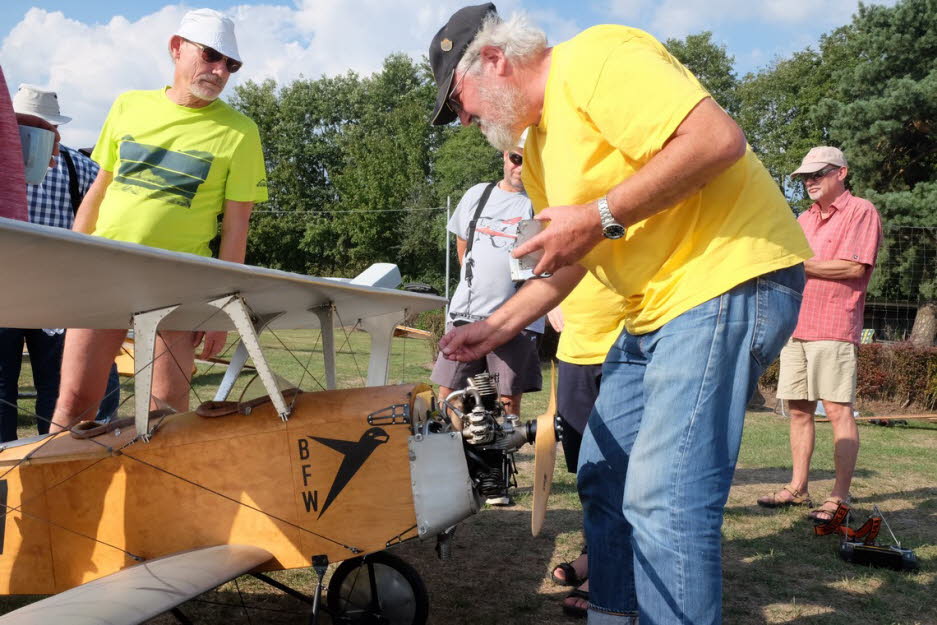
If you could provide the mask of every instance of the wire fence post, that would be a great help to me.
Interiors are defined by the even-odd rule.
[[[451,196],[447,196],[446,211],[446,220],[444,228],[445,236],[445,284],[444,289],[445,293],[446,305],[444,311],[444,319],[448,319],[450,271],[450,234],[448,230],[448,223],[450,218]]]

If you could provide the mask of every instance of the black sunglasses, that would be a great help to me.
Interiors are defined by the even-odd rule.
[[[196,42],[185,39],[187,42],[197,47],[201,50],[201,57],[204,62],[211,64],[224,60],[227,70],[231,73],[236,73],[242,67],[243,63],[224,55],[212,48]]]
[[[516,166],[521,166],[523,162],[523,156],[517,153],[511,152],[508,157],[511,163]]]
[[[807,174],[800,174],[799,177],[803,182],[810,182],[822,178],[826,176],[830,173],[838,170],[842,168],[835,166],[829,166],[816,172]]]

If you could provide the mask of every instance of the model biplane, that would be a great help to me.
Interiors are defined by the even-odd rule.
[[[0,594],[55,594],[0,618],[0,623],[139,623],[242,574],[315,565],[320,580],[313,609],[315,615],[325,563],[345,561],[332,575],[326,602],[334,622],[420,623],[426,619],[426,596],[414,571],[383,551],[402,541],[450,536],[452,527],[477,511],[486,492],[512,480],[513,453],[529,441],[537,446],[533,532],[540,531],[555,458],[554,406],[537,421],[525,424],[504,413],[490,379],[478,375],[438,406],[429,387],[422,384],[387,385],[391,339],[405,315],[443,306],[441,298],[396,290],[395,268],[375,267],[353,281],[315,278],[107,240],[0,218],[0,261],[6,296],[0,300],[0,327],[132,328],[135,340],[134,417],[116,424],[82,423],[68,431],[0,445]],[[151,366],[157,329],[236,330],[242,339],[215,400],[183,414],[150,413]],[[258,332],[274,329],[320,329],[326,389],[318,392],[284,389],[261,350]],[[334,330],[352,323],[372,335],[366,388],[336,389]],[[250,402],[225,402],[234,379],[249,355],[267,396]]]

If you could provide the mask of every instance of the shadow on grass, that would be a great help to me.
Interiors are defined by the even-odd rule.
[[[754,484],[783,485],[789,483],[791,472],[791,467],[758,467],[754,468],[736,468],[733,480],[733,485],[750,485]],[[832,479],[836,476],[833,470],[826,470],[810,469],[810,481]],[[854,477],[865,478],[871,478],[879,476],[879,472],[871,469],[857,468],[854,473]]]
[[[727,520],[736,525],[748,523],[754,536],[734,538],[724,541],[723,550],[725,595],[724,600],[724,619],[726,623],[757,623],[772,622],[799,625],[828,625],[937,623],[937,610],[932,599],[937,587],[933,546],[937,541],[937,527],[931,522],[937,505],[937,488],[921,488],[882,494],[853,506],[852,527],[859,527],[871,512],[872,504],[895,499],[913,503],[886,513],[886,519],[906,548],[917,549],[920,573],[897,572],[887,569],[865,567],[845,562],[838,556],[839,536],[816,536],[811,522],[804,517],[806,508],[766,509],[755,506],[731,506],[726,509]],[[883,525],[878,541],[880,545],[892,545],[892,537]],[[760,531],[768,527],[776,531]]]

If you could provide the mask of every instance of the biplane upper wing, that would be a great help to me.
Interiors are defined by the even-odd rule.
[[[219,545],[180,553],[142,563],[71,589],[54,596],[26,606],[0,617],[0,625],[45,625],[51,623],[67,623],[71,625],[129,625],[141,623],[257,567],[272,556],[267,550],[247,545]]]
[[[178,305],[182,305],[161,322],[162,329],[232,330],[234,326],[228,317],[205,303],[213,299],[237,293],[256,315],[280,315],[267,326],[274,329],[318,328],[320,318],[314,311],[317,307],[333,305],[337,324],[353,326],[358,320],[404,310],[412,313],[441,307],[446,302],[438,297],[290,273],[104,239],[64,230],[0,218],[0,265],[3,269],[4,297],[0,299],[0,327],[89,328],[111,329],[130,328],[132,314]]]

